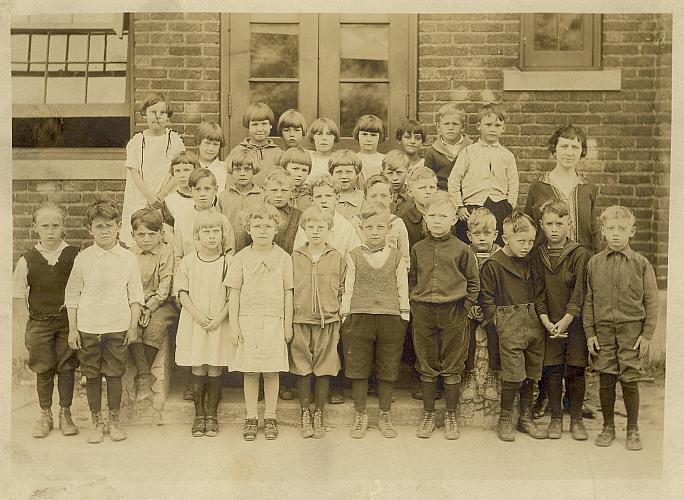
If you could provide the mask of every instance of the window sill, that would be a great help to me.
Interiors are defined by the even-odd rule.
[[[503,91],[523,91],[527,90],[548,91],[621,91],[621,69],[576,71],[522,71],[517,68],[508,68],[503,70]]]
[[[54,180],[77,179],[125,179],[126,171],[124,166],[125,158],[125,149],[67,149],[57,148],[35,149],[24,149],[14,148],[13,153],[13,180]]]

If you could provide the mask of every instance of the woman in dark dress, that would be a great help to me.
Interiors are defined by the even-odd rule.
[[[543,244],[543,234],[540,227],[541,207],[548,200],[558,198],[566,202],[570,209],[570,238],[584,246],[592,255],[598,251],[600,232],[596,210],[597,186],[588,182],[576,172],[587,152],[587,137],[581,129],[570,124],[566,124],[557,129],[549,140],[548,146],[552,155],[556,160],[556,166],[531,183],[524,212],[531,216],[538,227],[537,244]],[[533,409],[533,416],[538,419],[545,413],[546,400],[547,372],[543,371],[539,386],[539,394]],[[569,399],[566,391],[564,406],[569,406]],[[583,413],[590,418],[592,412],[584,408]]]

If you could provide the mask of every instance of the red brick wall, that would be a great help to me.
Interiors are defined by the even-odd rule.
[[[503,68],[515,68],[519,62],[520,16],[516,14],[443,14],[419,16],[419,120],[429,125],[433,134],[435,113],[444,102],[455,101],[463,103],[468,115],[467,133],[476,138],[476,111],[483,101],[502,101],[509,114],[509,123],[502,141],[517,157],[521,182],[520,204],[524,203],[529,182],[554,165],[546,148],[546,142],[557,126],[568,121],[584,127],[591,141],[589,154],[583,165],[583,173],[600,187],[599,206],[622,204],[632,209],[637,217],[637,232],[633,247],[648,256],[657,269],[660,283],[664,285],[667,272],[667,233],[669,194],[671,36],[672,20],[670,15],[638,14],[603,16],[603,68],[622,70],[622,90],[606,92],[575,91],[503,91]]]

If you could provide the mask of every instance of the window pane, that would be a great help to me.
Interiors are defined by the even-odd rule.
[[[44,77],[16,77],[16,76],[12,78],[12,102],[17,104],[38,103],[44,102]]]
[[[17,72],[23,72],[27,71],[28,67],[28,65],[24,63],[12,63],[11,68],[12,73]]]
[[[12,147],[18,147],[117,147],[124,147],[130,137],[130,117],[83,117],[61,118],[12,118]]]
[[[557,14],[534,14],[534,51],[557,51],[557,27],[556,23],[557,19]]]
[[[87,60],[87,43],[88,35],[69,35],[69,55],[68,60],[71,62],[83,62]]]
[[[29,35],[13,34],[11,37],[11,60],[18,62],[24,61],[28,61],[28,53]]]
[[[344,24],[340,26],[340,77],[345,78],[388,78],[389,40],[389,25],[366,25]]]
[[[79,77],[55,77],[47,79],[47,92],[46,103],[83,103],[85,98],[85,78]]]
[[[575,51],[579,51],[584,49],[584,31],[583,14],[559,14],[559,21],[560,50]]]
[[[250,102],[263,102],[269,105],[274,112],[275,118],[271,134],[276,134],[275,126],[281,114],[286,110],[290,108],[298,109],[298,83],[268,82],[254,82],[250,84]]]
[[[120,103],[125,102],[126,81],[126,77],[90,77],[88,80],[88,92],[87,101],[90,103]]]
[[[49,56],[48,60],[51,62],[60,62],[66,60],[66,49],[67,35],[51,35],[49,43]]]
[[[120,39],[115,35],[108,35],[107,40],[106,61],[121,62],[127,60],[127,35],[125,35]]]
[[[299,39],[296,25],[253,24],[250,40],[250,76],[258,78],[278,77],[283,78],[287,77],[298,78],[298,45]]]
[[[31,53],[30,57],[31,61],[37,62],[46,61],[47,51],[47,35],[31,35]]]
[[[389,89],[389,84],[383,83],[340,83],[340,119],[341,135],[347,137],[352,136],[353,129],[357,119],[364,114],[372,114],[381,118],[387,127],[388,113]]]
[[[104,47],[105,35],[91,35],[90,42],[89,61],[104,61]],[[89,64],[89,71],[103,71],[103,64]]]

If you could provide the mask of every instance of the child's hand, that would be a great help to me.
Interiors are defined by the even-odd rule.
[[[480,322],[484,319],[481,309],[479,305],[474,305],[470,310],[467,315],[468,319],[474,320]]]
[[[649,349],[650,345],[650,340],[640,335],[637,339],[634,345],[634,349],[639,351],[638,357],[641,359],[645,356]]]
[[[157,209],[161,208],[163,204],[163,201],[157,194],[151,193],[148,195],[146,195],[147,203],[151,208]]]
[[[284,327],[284,333],[285,341],[288,343],[292,341],[293,337],[293,329],[292,324],[285,324]]]
[[[469,219],[470,215],[470,214],[469,210],[465,207],[459,207],[457,211],[457,215],[459,220],[463,221],[467,221]]]
[[[600,348],[598,340],[599,339],[595,336],[587,339],[587,345],[589,352],[590,356],[595,356],[597,355]],[[639,340],[637,340],[638,344]]]
[[[138,323],[141,327],[146,328],[149,324],[151,317],[151,312],[148,308],[144,307],[143,306],[143,310]]]
[[[238,327],[232,327],[230,330],[230,335],[231,341],[235,347],[237,347],[239,343],[243,341],[240,328]]]
[[[78,330],[70,330],[68,334],[68,343],[70,348],[74,350],[80,350],[81,346],[80,334],[79,334]]]
[[[556,333],[556,325],[554,325],[550,320],[549,321],[547,316],[545,316],[541,318],[541,320],[542,324],[549,334],[551,338],[555,338],[554,337]]]
[[[341,314],[340,317],[340,323],[343,324],[347,318],[349,316],[346,314]]]
[[[138,325],[134,325],[133,327],[129,327],[125,336],[124,341],[122,345],[129,345],[135,342],[138,338]]]
[[[221,325],[223,321],[219,321],[218,319],[212,319],[206,327],[206,330],[211,331],[217,330]]]
[[[562,319],[555,324],[556,330],[556,337],[567,337],[567,330],[572,322],[574,318],[572,315],[566,314]]]
[[[199,323],[202,328],[207,329],[212,320],[210,317],[202,313],[198,312],[197,316],[195,316],[195,320]]]

